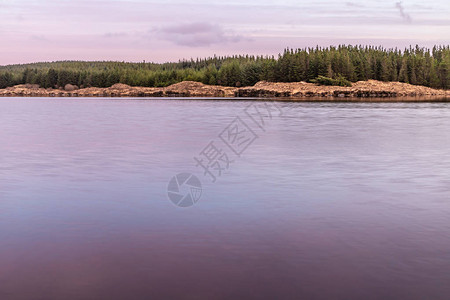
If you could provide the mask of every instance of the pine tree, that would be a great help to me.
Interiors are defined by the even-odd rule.
[[[403,58],[401,66],[398,77],[398,80],[401,82],[409,83],[408,72],[407,63],[407,59],[405,58]]]

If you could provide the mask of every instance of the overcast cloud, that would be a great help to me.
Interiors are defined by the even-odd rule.
[[[383,0],[357,1],[304,1],[292,0],[228,1],[206,0],[190,1],[168,0],[164,1],[124,0],[0,0],[0,64],[21,63],[54,60],[79,59],[87,60],[170,61],[186,58],[233,54],[277,54],[287,47],[327,46],[343,43],[380,45],[387,47],[404,47],[410,44],[428,46],[450,43],[450,12],[447,0],[428,2],[414,0],[392,1]]]

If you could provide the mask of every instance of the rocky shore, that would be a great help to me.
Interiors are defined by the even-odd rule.
[[[97,88],[93,87],[80,89],[71,87],[64,89],[45,89],[35,85],[19,85],[0,90],[0,97],[234,97],[277,98],[307,99],[313,97],[323,97],[329,99],[354,98],[385,98],[400,97],[414,101],[414,97],[450,97],[450,91],[440,90],[397,82],[383,82],[370,80],[353,83],[351,87],[329,86],[322,86],[311,83],[302,82],[284,83],[277,83],[261,81],[252,86],[239,88],[207,85],[198,82],[186,81],[162,88],[133,87],[123,84],[116,84],[108,88]]]

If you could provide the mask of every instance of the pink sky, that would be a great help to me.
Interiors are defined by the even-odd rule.
[[[327,0],[314,2],[290,0],[278,1],[265,0],[257,1],[218,1],[212,0],[186,1],[170,0],[166,1],[120,0],[101,1],[73,0],[0,0],[0,65],[43,61],[66,60],[87,60],[152,61],[156,62],[175,61],[179,59],[232,54],[277,54],[287,47],[295,48],[319,45],[324,46],[342,44],[368,44],[402,48],[411,44],[425,46],[450,43],[450,10],[446,0],[430,2],[411,0],[402,2],[378,0],[351,2]]]

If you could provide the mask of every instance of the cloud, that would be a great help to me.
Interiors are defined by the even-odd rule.
[[[37,42],[47,42],[51,41],[45,36],[43,35],[39,35],[35,34],[37,35],[32,35],[31,34],[30,39]]]
[[[113,38],[128,37],[129,35],[128,33],[124,32],[108,32],[104,34],[103,33],[103,37],[108,38]]]
[[[349,7],[364,7],[364,6],[358,3],[352,2],[345,2],[345,5]]]
[[[179,45],[193,47],[209,46],[215,44],[220,44],[232,42],[239,42],[242,38],[242,36],[226,34],[222,27],[218,25],[204,22],[197,22],[193,23],[187,23],[168,26],[159,28],[154,31],[160,39],[167,40]]]
[[[395,6],[398,10],[400,14],[400,15],[406,22],[411,23],[412,20],[410,15],[407,13],[405,11],[401,1],[400,2],[396,2]]]

